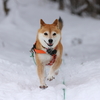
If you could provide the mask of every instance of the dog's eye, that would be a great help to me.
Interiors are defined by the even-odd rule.
[[[44,33],[44,35],[49,35],[46,33]]]
[[[53,33],[53,36],[57,35],[55,34],[57,33]]]

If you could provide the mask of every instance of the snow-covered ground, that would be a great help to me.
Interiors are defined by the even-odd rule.
[[[0,17],[3,20],[0,20],[0,100],[64,100],[64,94],[63,87],[65,90],[65,100],[100,100],[100,20],[98,20],[86,17],[81,18],[75,15],[72,15],[66,10],[62,12],[57,10],[57,4],[53,4],[52,2],[45,0],[9,0],[9,4],[8,6],[12,9],[10,13],[7,17],[4,17],[4,16],[3,12]],[[64,21],[64,25],[62,33],[62,42],[64,46],[63,61],[58,75],[54,81],[50,82],[46,81],[49,87],[45,90],[41,90],[38,86],[39,86],[39,80],[36,71],[36,66],[31,58],[30,49],[35,41],[37,30],[39,27],[39,21],[41,18],[47,23],[52,23],[57,17],[58,19],[60,15]],[[65,85],[63,85],[63,80],[65,83]],[[0,11],[2,12],[2,10],[0,7]]]

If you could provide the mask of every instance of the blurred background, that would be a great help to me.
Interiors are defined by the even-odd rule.
[[[100,18],[100,0],[40,0],[42,1],[37,0],[42,4],[44,4],[41,2],[46,2],[51,3],[49,2],[56,3],[58,5],[58,9],[63,11],[63,10],[67,9],[73,14],[77,14],[75,15],[82,16],[86,15],[96,18]],[[13,0],[1,0],[0,4],[1,6],[1,8],[4,12],[6,16],[8,15],[11,9],[12,8],[8,7],[9,2],[10,2]],[[14,0],[12,1],[14,2],[18,4],[18,5],[22,5],[25,4],[26,1],[29,2],[26,0],[25,1],[21,0],[20,1],[18,0]],[[30,0],[31,2],[33,1],[31,0]],[[3,15],[3,12],[2,13]]]

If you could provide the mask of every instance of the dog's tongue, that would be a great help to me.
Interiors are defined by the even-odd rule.
[[[50,44],[48,45],[52,45],[54,44]]]

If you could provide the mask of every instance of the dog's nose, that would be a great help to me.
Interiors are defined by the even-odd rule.
[[[53,41],[53,39],[49,39],[48,42],[51,44]]]

